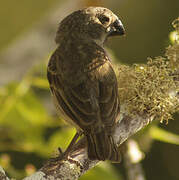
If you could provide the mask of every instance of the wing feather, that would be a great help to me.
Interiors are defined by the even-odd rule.
[[[95,79],[94,81],[90,79],[88,82],[83,81],[78,84],[74,86],[70,86],[64,83],[62,76],[59,73],[56,66],[56,62],[60,58],[54,54],[51,58],[48,66],[48,70],[47,75],[50,85],[51,91],[55,100],[56,105],[58,110],[62,113],[66,120],[69,122],[67,119],[71,119],[73,125],[78,125],[81,129],[85,130],[94,131],[98,131],[105,126],[111,128],[114,124],[116,120],[117,113],[119,113],[119,102],[117,92],[117,87],[116,78],[114,73],[112,67],[109,67],[107,75]]]

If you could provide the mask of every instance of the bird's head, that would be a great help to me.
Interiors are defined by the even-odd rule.
[[[56,42],[59,43],[67,38],[72,38],[72,39],[76,38],[84,40],[93,41],[94,41],[98,44],[102,45],[107,38],[107,37],[119,35],[124,35],[125,31],[122,23],[120,20],[113,12],[106,8],[100,7],[89,7],[84,9],[76,11],[71,14],[62,20],[59,26],[56,37]]]

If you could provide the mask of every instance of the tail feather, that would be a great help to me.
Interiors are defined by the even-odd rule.
[[[110,160],[114,162],[119,162],[120,160],[120,154],[116,145],[115,144],[112,136],[107,134],[105,131],[101,131],[101,132],[94,134],[88,134],[86,135],[88,144],[88,153],[89,159],[94,160],[102,160],[102,161],[106,160]]]

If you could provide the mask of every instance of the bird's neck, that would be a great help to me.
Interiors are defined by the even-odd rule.
[[[81,44],[91,44],[95,43],[97,45],[101,47],[104,47],[104,42],[106,41],[106,37],[105,36],[101,36],[103,37],[97,39],[87,38],[87,37],[82,35],[74,36],[70,35],[72,36],[68,36],[66,39],[65,37],[58,42],[59,46],[60,45],[66,46],[68,43],[68,45],[72,44],[70,45]]]

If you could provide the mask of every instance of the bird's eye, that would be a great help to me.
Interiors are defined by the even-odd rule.
[[[104,24],[109,22],[109,17],[102,15],[103,16],[99,16],[98,18],[101,23]]]

